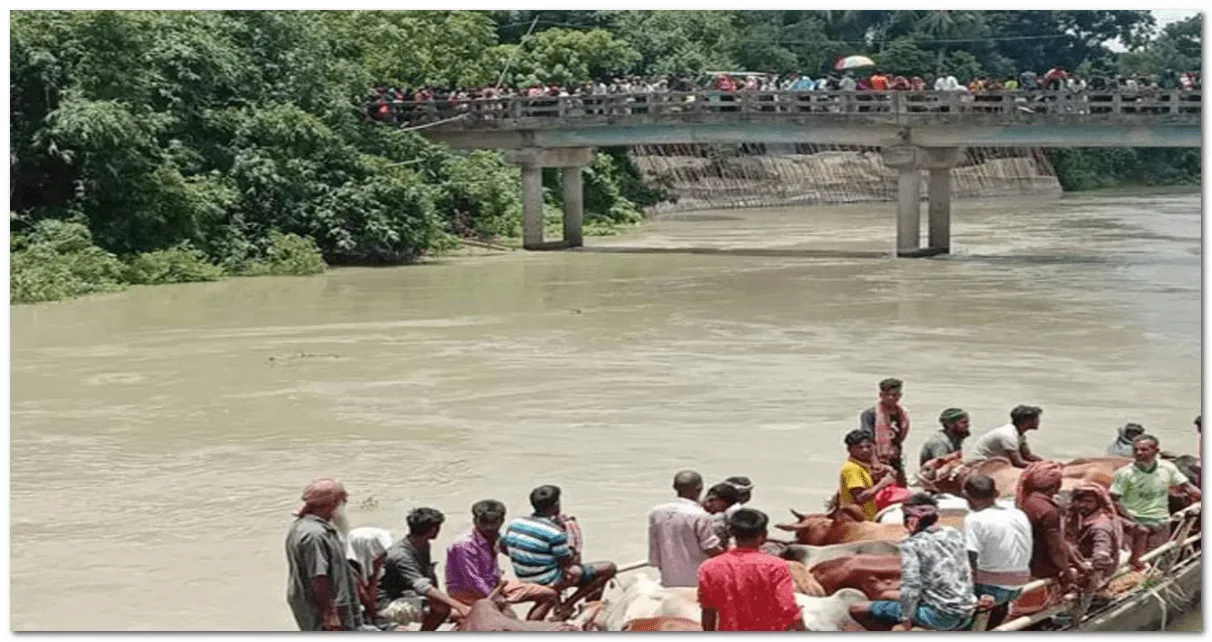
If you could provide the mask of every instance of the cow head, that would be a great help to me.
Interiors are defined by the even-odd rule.
[[[791,509],[792,514],[799,520],[795,523],[775,525],[778,529],[796,533],[796,543],[805,545],[820,546],[835,543],[834,531],[847,522],[861,522],[866,521],[861,507],[853,505],[848,505],[835,508],[830,513],[803,514]]]

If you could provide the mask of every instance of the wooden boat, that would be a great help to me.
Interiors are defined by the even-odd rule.
[[[1145,580],[1108,604],[1086,612],[1074,622],[1074,612],[1079,596],[1070,594],[1062,604],[1003,624],[992,630],[1001,631],[1034,630],[1121,631],[1165,630],[1166,624],[1175,614],[1200,601],[1202,590],[1202,538],[1200,530],[1201,503],[1197,503],[1172,515],[1173,534],[1169,542],[1142,556],[1142,561],[1154,564],[1154,569]],[[1023,587],[1028,590],[1049,584],[1052,580],[1040,580]],[[1131,569],[1125,565],[1116,572],[1115,577],[1127,574]]]

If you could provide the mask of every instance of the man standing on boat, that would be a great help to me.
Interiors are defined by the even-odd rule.
[[[704,631],[772,631],[805,630],[801,611],[795,600],[794,583],[786,561],[758,550],[766,540],[768,519],[764,513],[748,508],[736,511],[729,520],[730,531],[736,542],[736,548],[703,563],[698,572],[698,599],[702,609],[702,627]]]
[[[1052,579],[1057,580],[1046,587],[1025,593],[1015,604],[1012,616],[1034,613],[1057,601],[1063,596],[1065,586],[1077,583],[1078,576],[1072,562],[1081,561],[1063,536],[1062,526],[1063,522],[1060,510],[1053,498],[1061,489],[1063,474],[1062,464],[1055,461],[1046,460],[1032,463],[1020,476],[1015,494],[1015,506],[1026,515],[1031,527],[1032,551],[1030,568],[1033,579]]]
[[[289,571],[287,599],[300,631],[341,630],[356,631],[362,623],[361,610],[353,570],[346,558],[346,548],[341,535],[348,530],[344,517],[344,509],[348,495],[342,483],[336,479],[318,478],[308,484],[302,494],[303,505],[296,513],[297,518],[288,532],[285,545]]]
[[[961,451],[963,442],[970,434],[970,420],[967,412],[958,408],[948,408],[941,413],[939,419],[942,429],[929,437],[922,447],[919,459],[919,466],[923,466],[929,461],[953,453]]]
[[[1087,482],[1072,490],[1072,501],[1066,512],[1065,533],[1080,554],[1090,565],[1093,571],[1086,576],[1086,587],[1091,590],[1099,591],[1107,585],[1119,564],[1119,554],[1124,545],[1125,536],[1120,517],[1116,513],[1107,489],[1099,484]]]
[[[964,459],[965,463],[972,463],[995,457],[1007,458],[1016,468],[1025,468],[1032,463],[1044,460],[1030,451],[1026,436],[1027,432],[1039,429],[1042,409],[1034,406],[1020,405],[1012,409],[1010,415],[1012,422],[986,432],[973,444],[971,453]]]
[[[851,617],[869,630],[906,630],[916,625],[939,631],[949,631],[968,628],[978,601],[974,595],[971,568],[966,554],[964,536],[954,528],[936,526],[939,516],[937,500],[925,493],[916,493],[902,504],[905,525],[909,535],[897,543],[901,558],[902,575],[899,601],[881,600],[851,604],[849,608]]]
[[[1128,423],[1118,429],[1117,439],[1112,445],[1108,447],[1106,453],[1109,456],[1122,457],[1133,457],[1133,440],[1137,437],[1145,433],[1145,429],[1142,425],[1135,423]]]
[[[903,394],[903,381],[895,378],[888,378],[879,382],[879,399],[874,406],[863,411],[860,416],[860,429],[865,430],[872,435],[875,447],[874,451],[875,461],[892,467],[896,472],[896,480],[899,486],[907,486],[902,455],[902,446],[909,434],[910,425],[908,412],[899,404]]]
[[[727,482],[723,482],[710,487],[702,503],[702,507],[711,517],[712,528],[720,541],[721,547],[726,551],[732,538],[729,532],[728,521],[739,501],[740,492],[735,485]]]
[[[1186,494],[1191,501],[1200,501],[1201,493],[1174,464],[1158,457],[1159,443],[1158,438],[1144,433],[1133,440],[1134,462],[1115,471],[1109,493],[1119,514],[1148,530],[1143,543],[1138,540],[1133,547],[1133,560],[1137,559],[1140,554],[1164,544],[1169,538],[1169,495],[1172,490]]]
[[[693,587],[697,585],[699,567],[704,561],[723,552],[720,539],[715,532],[710,514],[699,503],[703,488],[703,479],[697,472],[686,470],[676,474],[673,481],[676,498],[672,501],[657,506],[649,513],[648,563],[659,570],[662,587]]]
[[[986,475],[974,474],[964,482],[963,493],[971,510],[964,519],[965,540],[974,581],[974,594],[978,597],[989,596],[996,608],[990,617],[989,628],[997,627],[1005,617],[1008,603],[1019,595],[1021,586],[1030,582],[1030,565],[1033,542],[1030,522],[1025,514],[1017,508],[999,506],[997,502],[998,494],[994,480]]]
[[[877,483],[873,480],[872,463],[873,442],[872,435],[864,430],[854,430],[846,435],[844,442],[848,450],[849,458],[843,464],[840,471],[839,484],[837,495],[839,507],[854,504],[862,507],[867,520],[874,520],[877,512],[875,497],[880,490],[896,482],[895,474],[888,470]]]

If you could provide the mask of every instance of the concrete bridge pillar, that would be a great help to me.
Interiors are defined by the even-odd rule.
[[[921,166],[929,171],[928,187],[928,232],[927,249],[932,254],[943,254],[950,253],[951,221],[951,171],[963,157],[963,148],[922,148],[919,157]]]
[[[885,165],[898,171],[898,176],[896,252],[898,256],[916,256],[920,250],[921,175],[917,162],[917,148],[909,146],[886,147],[883,151],[883,161]]]
[[[962,148],[922,148],[911,146],[896,146],[883,149],[883,161],[885,165],[898,171],[897,239],[896,248],[897,256],[908,257],[930,256],[950,252],[951,169],[962,159]],[[928,232],[927,247],[921,248],[920,235],[921,213],[921,173],[923,169],[928,170]]]
[[[593,153],[592,148],[524,148],[506,151],[506,161],[522,166],[523,212],[523,248],[529,250],[543,250],[560,249],[583,246],[583,184],[580,169],[592,163]],[[565,211],[563,217],[564,239],[556,242],[546,242],[544,238],[542,208],[543,203],[542,172],[543,167],[557,167],[563,169]]]

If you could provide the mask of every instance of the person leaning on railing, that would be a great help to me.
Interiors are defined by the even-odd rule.
[[[1159,458],[1159,440],[1152,435],[1143,434],[1133,439],[1133,452],[1134,462],[1116,470],[1109,492],[1117,513],[1141,528],[1132,529],[1131,535],[1133,567],[1140,568],[1139,558],[1142,554],[1165,543],[1170,537],[1169,493],[1173,491],[1184,493],[1191,501],[1201,501],[1201,493],[1173,463]]]

